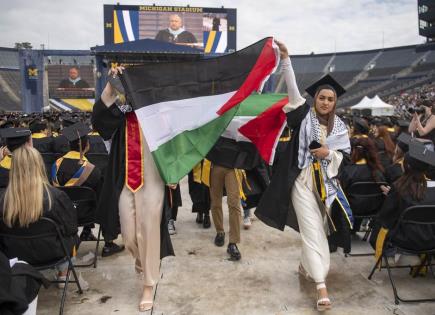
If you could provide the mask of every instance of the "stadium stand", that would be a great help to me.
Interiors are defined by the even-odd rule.
[[[21,111],[20,82],[19,63],[18,56],[18,52],[16,49],[6,48],[0,48],[0,109],[7,111]]]
[[[365,96],[372,97],[377,94],[385,98],[391,95],[395,95],[409,89],[431,83],[435,76],[435,44],[427,44],[380,49],[367,51],[345,52],[327,54],[293,55],[292,60],[299,88],[302,91],[313,82],[329,72],[347,89],[347,93],[339,102],[340,107],[352,106]],[[18,50],[9,48],[0,48],[0,108],[9,111],[21,110],[20,97],[20,80],[19,73]],[[45,65],[89,65],[94,63],[94,56],[50,56],[45,58]],[[284,81],[279,71],[274,76],[269,85],[268,91],[282,93],[287,92]],[[49,81],[55,81],[60,78],[51,77]],[[93,76],[90,72],[87,76]]]

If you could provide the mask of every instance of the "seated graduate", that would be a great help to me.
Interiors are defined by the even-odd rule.
[[[401,133],[397,139],[396,147],[394,152],[392,164],[388,166],[385,170],[385,176],[386,182],[390,184],[390,186],[399,178],[403,175],[404,171],[403,164],[404,159],[404,155],[408,152],[409,148],[409,141],[411,140],[411,136],[406,133]]]
[[[37,221],[43,216],[50,218],[58,224],[68,250],[72,253],[77,243],[77,222],[76,211],[71,201],[65,193],[51,186],[46,175],[45,167],[40,153],[29,145],[22,145],[12,151],[12,161],[10,170],[9,183],[4,193],[0,199],[0,229],[1,233],[7,233],[8,228],[24,228]],[[27,245],[18,247],[11,241],[0,239],[0,250],[13,254],[20,259],[32,264],[38,264],[63,257],[63,251],[55,251],[57,240],[51,236],[47,236],[47,238],[37,244],[31,239]],[[27,134],[20,129],[6,129],[2,136],[7,139],[16,137],[17,133],[21,135],[25,134],[30,137],[30,131],[27,130]],[[59,277],[66,277],[67,265],[62,264],[59,268]]]
[[[33,147],[41,153],[53,153],[53,138],[50,136],[48,136],[48,121],[41,119],[37,118],[29,124],[29,128],[32,133]]]
[[[24,128],[8,128],[0,130],[0,136],[4,142],[5,146],[0,149],[0,191],[4,191],[9,183],[9,174],[11,166],[11,155],[13,151],[22,146],[25,145],[32,147],[33,143],[31,136],[31,130]]]
[[[404,173],[393,185],[376,219],[370,241],[371,245],[375,248],[379,243],[377,239],[389,231],[395,228],[399,218],[405,209],[411,206],[420,205],[435,205],[435,181],[427,179],[425,174],[431,165],[435,167],[435,153],[426,149],[425,145],[414,140],[409,144],[409,152],[404,155]],[[413,236],[415,239],[424,240],[428,238],[424,236],[429,231],[415,231],[416,232]],[[395,239],[400,240],[401,243],[405,242],[410,239],[408,235],[400,235],[395,234]],[[435,243],[428,246],[435,247]]]
[[[383,173],[383,168],[378,157],[374,143],[368,138],[364,138],[357,138],[352,141],[351,163],[343,167],[340,173],[340,183],[345,193],[353,183],[360,182],[381,182],[385,181]]]
[[[64,186],[84,186],[93,189],[99,198],[99,196],[102,184],[101,176],[101,172],[98,168],[88,161],[85,155],[88,151],[90,146],[88,138],[88,133],[90,132],[90,128],[83,123],[77,123],[64,129],[63,134],[67,139],[69,143],[70,151],[60,158],[53,164],[51,172],[51,182],[55,187]],[[83,241],[97,240],[92,233],[93,224],[84,226],[80,239]],[[88,209],[93,213],[96,209]]]
[[[372,130],[373,139],[377,148],[377,150],[382,166],[385,168],[391,165],[394,152],[395,145],[391,138],[390,133],[387,127],[380,122],[373,125]]]

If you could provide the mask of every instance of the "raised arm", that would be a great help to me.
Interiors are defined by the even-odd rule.
[[[281,67],[282,65],[282,73],[284,77],[286,83],[288,94],[289,100],[289,104],[286,105],[283,110],[287,112],[294,110],[304,104],[307,101],[301,95],[298,88],[294,72],[286,46],[282,43],[276,40],[276,43],[280,49],[280,53],[282,62]]]

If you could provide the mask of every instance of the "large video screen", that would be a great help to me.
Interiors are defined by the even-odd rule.
[[[181,45],[186,45],[204,50],[204,53],[221,53],[232,52],[236,50],[236,9],[218,8],[191,7],[144,5],[136,6],[128,5],[104,5],[104,12],[105,44],[121,43],[143,39],[153,39]]]
[[[95,97],[95,82],[93,69],[93,65],[47,65],[49,97],[52,98],[64,98],[68,99],[81,98],[89,99]]]

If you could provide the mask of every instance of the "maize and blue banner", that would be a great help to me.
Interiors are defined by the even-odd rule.
[[[114,43],[121,43],[138,40],[139,38],[139,12],[131,10],[113,10],[113,23],[114,39]]]

